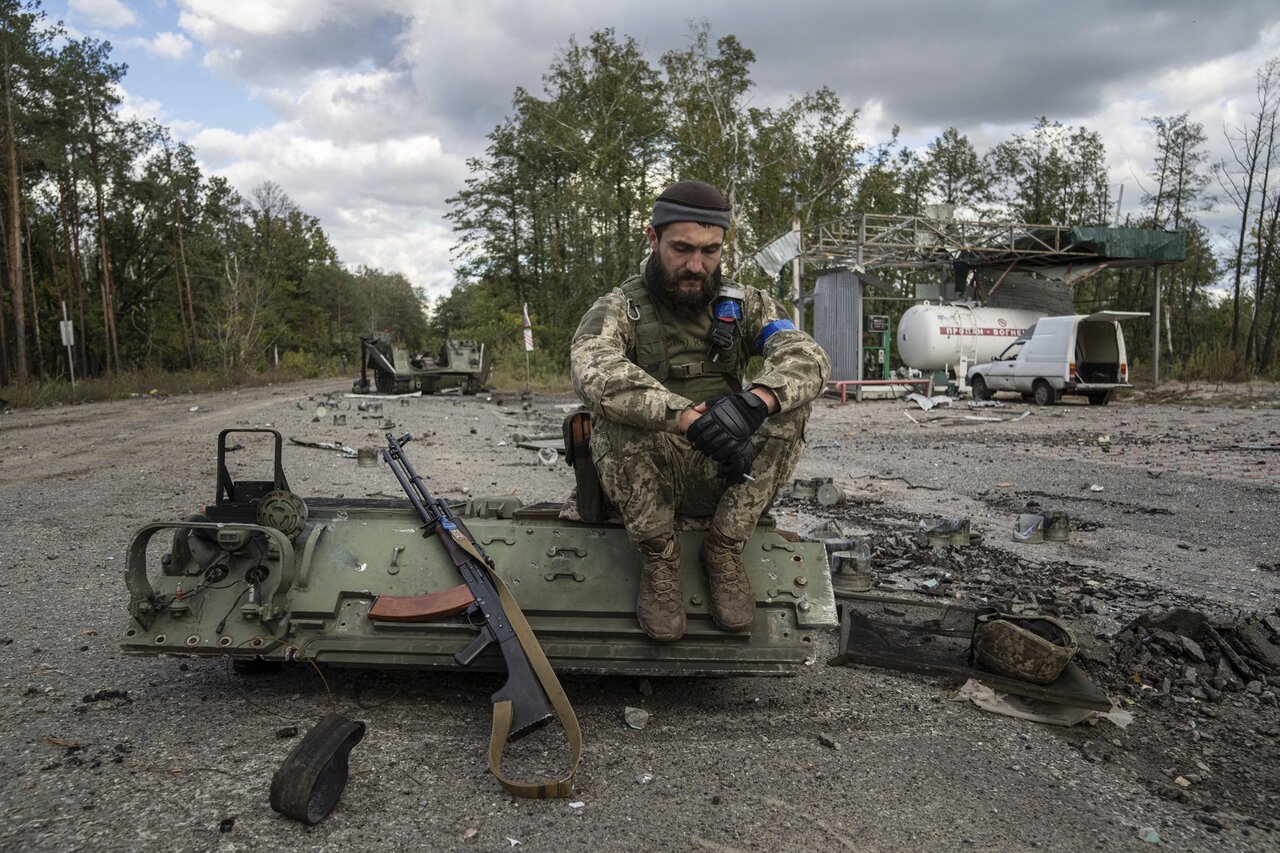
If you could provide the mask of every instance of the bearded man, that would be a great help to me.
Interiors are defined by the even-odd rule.
[[[714,624],[726,631],[749,631],[755,619],[755,596],[743,564],[743,546],[798,460],[811,404],[825,386],[830,369],[829,357],[811,337],[795,327],[780,304],[761,291],[723,279],[719,262],[732,214],[721,192],[707,183],[687,179],[670,186],[656,199],[647,236],[651,252],[642,272],[598,299],[581,320],[571,347],[571,370],[575,391],[592,414],[591,452],[605,496],[620,510],[629,537],[643,556],[636,615],[647,636],[666,643],[683,637],[686,624],[680,550],[674,530],[675,514],[711,518],[700,554],[710,587],[710,609]],[[745,374],[751,356],[762,356],[762,368],[748,381]]]

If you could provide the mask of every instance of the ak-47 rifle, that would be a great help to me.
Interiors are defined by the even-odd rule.
[[[506,666],[507,682],[491,696],[494,711],[489,756],[491,769],[505,789],[519,796],[540,798],[569,796],[581,751],[581,734],[573,709],[516,601],[495,571],[491,560],[461,520],[456,517],[447,502],[432,496],[403,452],[403,446],[413,438],[408,433],[398,438],[387,432],[388,447],[381,452],[424,524],[424,536],[437,535],[465,582],[467,595],[460,588],[431,596],[451,596],[451,604],[429,614],[435,616],[465,611],[479,626],[479,634],[453,658],[459,665],[468,666],[491,645],[497,645]],[[554,713],[564,727],[572,752],[571,772],[561,780],[537,783],[521,783],[508,780],[500,773],[502,752],[508,739],[516,739],[548,722]],[[378,598],[369,612],[373,619],[405,620],[411,617],[397,611],[396,599]]]

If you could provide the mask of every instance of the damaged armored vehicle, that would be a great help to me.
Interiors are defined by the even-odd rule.
[[[456,390],[469,395],[478,393],[488,379],[493,362],[486,353],[484,344],[480,341],[452,339],[446,340],[440,351],[434,354],[423,353],[411,354],[406,347],[395,345],[387,332],[361,337],[361,376],[353,385],[353,393],[406,394],[416,392],[427,394]]]

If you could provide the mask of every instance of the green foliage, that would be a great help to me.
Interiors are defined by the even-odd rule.
[[[273,351],[293,352],[299,374],[311,375],[357,356],[359,335],[384,328],[415,349],[426,341],[426,320],[421,297],[402,275],[364,267],[354,272],[343,266],[319,221],[298,207],[279,186],[267,181],[242,198],[223,178],[201,174],[195,152],[159,125],[123,119],[118,111],[124,66],[112,61],[110,44],[91,38],[74,38],[44,21],[37,2],[0,0],[0,116],[14,115],[14,133],[0,129],[0,194],[3,198],[0,306],[0,383],[65,377],[67,368],[56,325],[64,303],[76,329],[76,375],[87,381],[105,375],[149,376],[151,370],[212,372],[223,381],[269,368]]]
[[[995,200],[1002,205],[1014,221],[1038,224],[1095,224],[1108,222],[1110,205],[1104,146],[1098,133],[1082,128],[1074,128],[1042,117],[1033,125],[1030,134],[1020,134],[995,146],[987,156],[986,163],[991,179],[989,186]]]
[[[278,371],[289,376],[300,378],[316,378],[327,376],[339,375],[342,371],[342,365],[340,357],[334,356],[325,356],[318,353],[301,350],[291,350],[281,354]]]

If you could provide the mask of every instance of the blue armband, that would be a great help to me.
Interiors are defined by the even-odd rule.
[[[760,333],[757,343],[757,348],[762,356],[764,353],[764,347],[768,339],[777,332],[785,330],[796,330],[796,327],[790,319],[778,319],[767,324]]]

